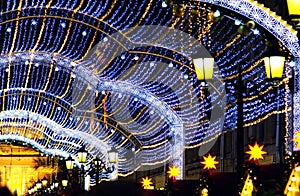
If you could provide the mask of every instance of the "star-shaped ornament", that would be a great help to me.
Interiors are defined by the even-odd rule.
[[[179,168],[178,168],[175,166],[171,167],[169,167],[169,172],[168,170],[169,178],[175,178],[179,176]]]
[[[216,156],[212,157],[209,153],[207,157],[203,156],[205,157],[203,157],[204,159],[205,160],[200,163],[204,164],[204,169],[208,169],[208,170],[212,169],[216,169],[216,166],[214,166],[220,162],[216,161],[215,160]]]
[[[251,149],[245,153],[250,154],[250,156],[248,160],[252,160],[253,159],[254,161],[259,159],[263,159],[265,158],[261,155],[266,154],[268,153],[262,150],[264,146],[264,145],[259,146],[256,141],[254,146],[249,145],[247,146]]]
[[[153,183],[152,184],[152,180],[150,177],[149,179],[147,175],[145,178],[142,178],[142,182],[141,182],[144,189],[149,189]]]

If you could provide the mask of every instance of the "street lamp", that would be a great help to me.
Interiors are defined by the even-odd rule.
[[[198,80],[202,81],[212,79],[213,73],[214,62],[214,58],[195,58],[197,59],[193,59],[193,65],[194,63],[196,73]]]
[[[285,63],[285,57],[283,56],[271,56],[269,57],[265,57],[264,60],[265,68],[267,76],[267,78],[273,80],[277,80],[282,79],[283,72]],[[276,163],[281,163],[281,140],[281,136],[279,122],[280,121],[279,116],[279,112],[276,117],[276,145],[275,143],[276,149]],[[279,88],[277,88],[277,96],[275,97],[278,97],[279,93]],[[277,112],[279,109],[279,104],[277,101]]]
[[[110,163],[117,163],[118,161],[118,152],[116,148],[114,147],[113,146],[109,152],[108,150],[108,158]]]
[[[93,160],[96,168],[96,186],[98,184],[99,178],[99,169],[102,165],[103,167],[103,164],[101,160],[97,157]]]
[[[298,30],[298,34],[297,35],[299,39],[300,35],[300,13],[299,0],[287,0],[287,5],[288,9],[289,19],[293,25],[295,30]]]
[[[93,160],[95,165],[96,166],[100,166],[102,164],[102,160],[101,160],[97,157]]]
[[[68,159],[66,161],[66,166],[67,170],[72,170],[74,166],[74,162],[73,158],[69,155]]]
[[[85,183],[85,179],[84,181],[85,176],[84,165],[86,163],[87,159],[87,151],[85,150],[85,146],[82,146],[77,153],[78,157],[79,164],[80,162],[81,164],[81,173],[80,178],[81,178],[80,180],[81,188],[84,189]]]
[[[110,163],[114,164],[112,168],[114,168],[109,172],[113,172],[115,169],[115,175],[113,176],[112,174],[111,179],[112,180],[117,180],[118,178],[118,152],[116,148],[114,147],[113,146],[109,152],[108,150],[108,155],[109,163]]]
[[[78,152],[77,155],[78,155],[78,159],[79,163],[86,163],[87,153],[87,151],[86,151],[84,146],[82,146]]]
[[[282,77],[284,66],[285,61],[285,57],[281,56],[273,56],[269,57],[265,57],[264,60],[264,61],[267,77],[269,79],[281,79]]]
[[[67,187],[68,183],[68,180],[67,179],[63,179],[62,181],[62,185],[64,188]]]
[[[289,13],[289,15],[296,16],[300,16],[300,13],[299,0],[287,0],[288,9]]]

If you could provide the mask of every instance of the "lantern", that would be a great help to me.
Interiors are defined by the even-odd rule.
[[[68,170],[72,170],[74,166],[74,161],[70,155],[66,161],[66,167]]]
[[[281,56],[272,56],[270,57],[265,57],[264,60],[267,77],[267,78],[272,79],[281,79],[282,77],[284,67],[285,57]]]
[[[214,63],[214,59],[212,58],[196,58],[198,59],[193,59],[193,65],[194,63],[196,73],[198,80],[202,81],[212,79]]]
[[[87,154],[87,150],[86,152],[84,145],[78,152],[78,159],[79,163],[86,163]]]
[[[68,183],[68,180],[62,180],[62,185],[63,187],[67,187]]]
[[[98,167],[102,164],[102,162],[97,156],[94,160],[94,164]]]
[[[112,147],[110,151],[108,153],[109,162],[112,163],[117,163],[118,161],[118,152],[115,147]]]
[[[300,11],[299,0],[287,0],[288,9],[289,13],[289,15],[296,16],[300,16]]]

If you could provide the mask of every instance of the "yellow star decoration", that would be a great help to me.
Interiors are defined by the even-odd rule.
[[[296,131],[296,137],[292,139],[292,141],[297,143],[297,144],[296,148],[300,148],[300,132],[298,131]]]
[[[209,153],[207,157],[204,156],[203,159],[204,157],[204,161],[200,162],[205,165],[204,168],[205,169],[209,169],[207,170],[212,169],[216,169],[215,163],[216,164],[220,163],[217,161],[215,161],[216,156],[212,157]]]
[[[179,176],[179,168],[178,168],[175,166],[171,167],[169,167],[168,175],[169,173],[169,178],[175,177],[175,178]]]
[[[257,143],[257,141],[254,146],[248,145],[250,149],[250,151],[245,152],[248,154],[250,154],[249,160],[254,159],[252,160],[264,159],[262,155],[265,154],[266,154],[268,153],[262,150],[264,146],[264,145],[259,146]]]
[[[150,177],[149,179],[147,175],[145,178],[142,178],[142,182],[141,182],[144,189],[149,189],[153,183],[152,184],[152,180]]]

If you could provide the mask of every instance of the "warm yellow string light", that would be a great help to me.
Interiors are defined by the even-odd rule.
[[[50,82],[50,79],[52,75],[53,69],[53,65],[54,61],[52,59],[50,63],[50,68],[46,81],[46,83],[42,91],[46,92],[47,89]]]
[[[262,59],[257,60],[259,61],[254,62],[251,66],[244,70],[242,70],[242,75],[243,75],[249,72],[258,66],[258,64],[259,64],[264,60]],[[228,75],[225,79],[224,77],[224,81],[235,79],[239,77],[239,73],[229,76]]]
[[[112,4],[109,8],[101,18],[99,18],[100,21],[104,21],[106,18],[106,17],[110,15],[112,11],[115,7],[115,5],[117,1],[118,0],[113,0]]]
[[[268,93],[274,89],[274,87],[270,86],[265,90],[264,91],[260,91],[258,95],[254,95],[250,97],[247,97],[243,98],[243,102],[245,102],[253,100],[259,98],[259,97],[264,95]],[[286,78],[284,79],[278,83],[278,86],[280,86],[280,85],[285,83],[286,80],[288,80],[288,78]]]
[[[184,146],[185,149],[192,149],[200,146],[210,142],[218,138],[222,133],[217,133],[216,135],[208,139],[207,139],[204,141],[197,144],[188,146]]]
[[[155,148],[159,146],[161,146],[167,143],[168,143],[169,140],[165,139],[167,140],[164,140],[161,142],[155,144],[149,145],[145,145],[140,148],[144,149]]]
[[[135,23],[135,26],[140,26],[140,25],[142,21],[148,13],[151,6],[153,2],[153,0],[150,0],[146,8],[144,8],[146,9],[142,11],[141,9],[140,12],[144,14],[142,15],[136,25]]]
[[[21,13],[21,9],[23,1],[24,0],[21,0],[19,3],[17,10],[17,16],[15,20],[16,20],[16,23],[13,37],[11,46],[10,50],[8,54],[10,55],[14,50],[16,38],[18,34],[19,22],[20,15]]]
[[[244,127],[247,127],[252,126],[261,122],[266,119],[272,115],[279,113],[283,113],[285,111],[283,110],[279,111],[274,111],[266,114],[265,116],[261,117],[258,119],[249,123],[244,124],[243,128]]]
[[[35,46],[32,48],[31,52],[33,53],[36,49],[38,46],[43,34],[45,27],[46,18],[45,16],[42,21],[42,26],[41,26],[37,41],[36,42]],[[51,6],[52,2],[52,0],[50,0],[48,4],[47,3],[46,8],[49,8]],[[44,14],[46,17],[47,13],[48,9],[45,9],[45,14]]]
[[[133,133],[131,134],[136,135],[140,135],[145,134],[149,132],[151,132],[151,130],[152,130],[157,127],[158,127],[159,123],[160,125],[162,121],[161,117],[159,120],[154,123],[153,124],[152,126],[147,129],[146,130]]]
[[[76,62],[80,62],[85,59],[85,58],[89,53],[90,52],[92,47],[93,47],[96,40],[97,35],[97,31],[95,31],[92,39],[89,43],[89,45],[86,50],[86,51],[82,56],[81,58],[76,61]],[[101,23],[98,23],[97,28],[99,28],[100,24]]]
[[[50,119],[54,118],[53,117],[54,112],[57,107],[55,107],[57,102],[57,98],[55,98],[53,102],[55,104],[53,105],[55,106],[51,107],[51,111],[48,118]],[[51,99],[51,101],[52,101],[52,100]]]
[[[288,135],[290,131],[295,131],[292,129],[293,130],[289,130],[289,127],[291,126],[293,127],[293,125],[290,125],[289,118],[291,117],[290,114],[290,112],[294,112],[293,111],[292,107],[294,106],[290,107],[288,106],[289,98],[289,93],[291,93],[293,92],[290,92],[289,83],[289,79],[287,79],[284,81],[285,87],[285,94],[284,99],[285,103],[284,105],[285,121],[285,140],[286,150],[287,148],[288,150],[287,145],[290,139],[289,135]],[[293,100],[292,102],[293,105]],[[293,99],[293,95],[292,98]],[[293,116],[292,117],[293,119]]]
[[[69,76],[67,87],[65,91],[61,96],[57,96],[57,98],[62,99],[66,96],[69,91],[70,87],[71,87],[72,79],[72,72]]]
[[[225,47],[220,50],[220,51],[216,53],[215,58],[216,58],[230,47],[235,43],[242,37],[240,36],[242,35],[238,34],[228,43],[227,43]]]
[[[106,35],[112,39],[114,40],[114,42],[118,43],[119,46],[123,48],[127,51],[129,50],[120,42],[115,38],[110,36],[111,35],[107,34],[108,33],[88,23],[83,22],[72,18],[69,18],[61,16],[42,15],[39,16],[29,16],[21,17],[17,19],[15,19],[5,20],[4,22],[0,22],[0,25],[6,24],[7,23],[12,22],[16,20],[30,19],[35,18],[52,18],[65,20],[69,20],[71,22],[76,22],[80,24],[85,25],[98,31]],[[122,32],[118,32],[122,35],[127,39],[132,42],[132,40],[131,40],[127,37]],[[106,24],[112,28],[111,26],[106,23],[104,24]],[[105,22],[101,21],[102,22],[104,23]]]

